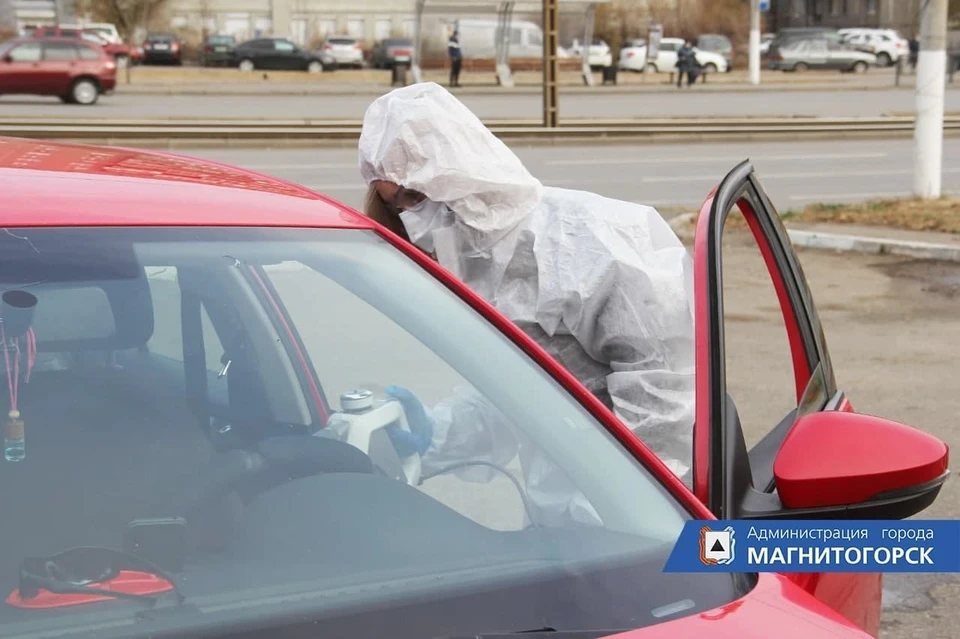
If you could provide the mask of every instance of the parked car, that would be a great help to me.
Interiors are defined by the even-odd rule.
[[[410,63],[413,53],[414,44],[412,40],[408,38],[389,38],[376,43],[371,51],[370,65],[376,69],[392,69],[397,63],[406,64]]]
[[[765,33],[761,35],[760,52],[762,56],[766,56],[769,52],[770,47],[772,43],[776,37],[776,34]]]
[[[768,58],[771,69],[792,72],[801,72],[809,70],[838,70],[842,72],[864,73],[872,66],[877,65],[877,56],[856,49],[838,39],[821,37],[811,37],[793,39],[782,45],[775,43],[771,47]]]
[[[237,43],[235,37],[231,35],[210,35],[205,38],[203,43],[201,55],[201,65],[206,67],[213,66],[227,66],[231,63],[232,55],[231,53]]]
[[[321,51],[315,52],[306,51],[289,40],[282,38],[259,38],[241,43],[231,51],[230,64],[245,72],[256,70],[284,70],[307,71],[313,73],[334,71],[338,66],[336,60],[329,53]]]
[[[588,57],[588,62],[591,69],[598,69],[612,66],[612,53],[608,44],[600,38],[594,38],[589,48]],[[578,40],[574,40],[572,45],[565,47],[568,57],[583,58],[583,48],[582,43]]]
[[[909,55],[909,42],[900,36],[897,31],[889,29],[842,29],[837,32],[842,40],[854,48],[874,54],[877,58],[877,64],[882,67],[886,67],[896,64],[898,60],[902,58],[906,59]]]
[[[105,37],[100,30],[78,25],[62,25],[58,26],[38,27],[31,33],[35,37],[65,37],[81,39],[101,46],[115,61],[118,67],[123,68],[128,64],[132,56],[130,48],[121,41],[115,42]]]
[[[653,60],[647,60],[647,42],[642,39],[632,40],[621,51],[618,65],[621,70],[638,72],[671,73],[675,71],[678,59],[677,53],[684,43],[682,38],[661,38],[658,56]],[[717,53],[695,49],[695,56],[704,72],[709,73],[719,72],[724,73],[728,70],[726,57]]]
[[[101,94],[110,94],[116,87],[116,62],[99,46],[73,37],[35,37],[31,36],[0,43],[0,95],[38,95],[59,97],[63,102],[82,105],[96,104]]]
[[[720,34],[701,34],[696,39],[694,43],[696,48],[702,51],[715,53],[723,56],[727,62],[726,71],[729,72],[733,70],[734,62],[734,51],[733,44],[727,36]]]
[[[229,637],[254,628],[265,636],[360,637],[388,632],[391,638],[482,636],[538,629],[592,638],[622,633],[625,638],[717,637],[797,639],[863,638],[878,634],[883,575],[856,573],[665,573],[662,569],[686,521],[717,518],[902,519],[931,505],[949,473],[947,445],[908,426],[856,413],[840,387],[809,286],[785,228],[749,162],[735,167],[709,195],[701,213],[693,255],[697,387],[693,490],[689,489],[597,398],[529,336],[418,249],[354,210],[302,186],[223,164],[165,153],[0,138],[0,244],[4,286],[32,316],[37,359],[18,401],[25,432],[25,462],[0,464],[3,479],[17,478],[16,490],[1,491],[4,542],[0,548],[0,588],[10,594],[0,612],[0,635],[99,637],[138,637],[146,635]],[[398,383],[435,400],[463,387],[498,409],[528,452],[549,459],[603,521],[598,525],[556,525],[526,511],[527,490],[505,461],[482,469],[505,476],[492,484],[459,483],[470,458],[425,474],[416,452],[401,457],[388,433],[408,429],[418,407],[361,388]],[[749,452],[724,371],[722,259],[726,253],[722,230],[731,213],[749,220],[786,319],[795,377],[787,390],[800,403]]]
[[[332,36],[325,39],[322,46],[323,52],[333,57],[339,67],[347,67],[362,68],[364,63],[364,55],[360,40],[356,38],[345,36]]]
[[[142,45],[143,53],[142,63],[146,65],[182,65],[182,47],[178,37],[174,33],[158,32],[152,32],[147,34]]]

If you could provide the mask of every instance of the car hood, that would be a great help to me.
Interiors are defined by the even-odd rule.
[[[829,638],[860,639],[872,638],[870,634],[824,604],[780,574],[761,574],[755,588],[741,599],[716,609],[633,631],[612,635],[606,639],[671,639],[675,637],[709,637],[713,639],[764,639],[774,635],[779,639],[825,639]]]

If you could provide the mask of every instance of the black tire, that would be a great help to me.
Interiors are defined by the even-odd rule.
[[[321,73],[324,69],[322,62],[316,60],[312,60],[307,64],[307,68],[306,70],[310,73]]]
[[[238,61],[237,67],[240,71],[247,72],[251,72],[256,70],[256,64],[252,59],[244,58]]]
[[[882,52],[877,55],[877,62],[879,66],[884,67],[892,66],[893,62],[891,57],[887,52]]]
[[[866,73],[868,69],[868,64],[863,61],[858,61],[853,65],[852,70],[855,73]]]
[[[655,63],[650,62],[646,64],[644,68],[644,72],[657,73],[659,73],[659,69]]]
[[[715,73],[719,70],[718,69],[716,65],[712,63],[707,63],[703,68],[703,72],[706,73]]]

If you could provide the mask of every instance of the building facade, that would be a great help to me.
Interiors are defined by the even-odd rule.
[[[899,30],[902,36],[909,37],[918,31],[920,10],[923,0],[775,0],[772,4],[772,23],[767,26],[773,30],[795,27],[821,26],[839,28],[861,27],[870,28],[889,28]]]
[[[172,29],[232,35],[239,40],[263,36],[287,37],[298,44],[307,46],[321,38],[333,35],[346,35],[371,43],[389,37],[411,37],[414,32],[414,0],[391,1],[387,0],[172,0],[168,12]],[[432,15],[424,24],[439,22]]]
[[[70,23],[75,21],[75,2],[71,0],[0,0],[0,26],[5,26],[17,30],[30,26],[54,26],[58,21],[62,23]]]

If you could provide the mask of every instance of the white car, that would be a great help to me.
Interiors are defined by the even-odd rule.
[[[612,51],[607,43],[601,39],[595,38],[589,48],[588,57],[588,61],[591,68],[602,68],[611,66],[613,63]],[[571,46],[565,49],[569,57],[583,57],[583,48],[579,40],[575,40]]]
[[[322,50],[333,57],[339,67],[350,67],[363,68],[364,56],[360,41],[356,38],[345,36],[332,36],[325,39]]]
[[[909,44],[907,40],[901,37],[897,31],[889,29],[867,29],[842,29],[837,32],[843,41],[857,49],[874,54],[877,58],[877,65],[883,67],[894,64],[902,57],[909,56]]]
[[[647,44],[645,40],[634,40],[626,42],[620,53],[619,69],[625,71],[663,73],[671,73],[675,71],[678,59],[677,52],[682,48],[684,41],[680,38],[661,38],[659,52],[656,59],[647,60]],[[728,66],[727,60],[720,54],[701,50],[694,48],[695,56],[704,72],[709,73],[726,73]]]

